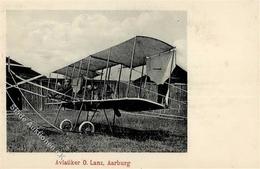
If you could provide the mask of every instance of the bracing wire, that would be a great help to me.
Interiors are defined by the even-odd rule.
[[[156,92],[148,90],[144,88],[145,91],[153,93],[159,96],[161,96],[165,97],[165,96]],[[168,98],[171,100],[181,104],[188,104],[185,102],[176,100],[172,98]],[[138,88],[140,87],[130,84],[130,86],[132,86]],[[122,83],[127,84],[127,83],[122,81]]]
[[[38,112],[31,104],[25,96],[19,87],[18,88],[18,89],[20,92],[24,99],[36,114],[43,120],[48,124],[59,131],[63,132],[61,131],[63,130],[61,130],[51,123]],[[16,82],[12,74],[12,72],[10,72],[11,77],[15,84],[16,84]],[[7,92],[8,94],[8,91]]]
[[[52,92],[56,93],[60,95],[62,95],[69,98],[74,99],[72,96],[67,95],[63,93],[61,93],[52,89],[42,86],[32,82],[28,81],[26,82],[30,84],[31,84],[37,87],[45,89]],[[24,81],[26,79],[24,79],[16,74],[12,71],[10,70],[13,75],[19,79]],[[16,84],[15,86],[17,86]]]
[[[132,115],[136,116],[137,114],[137,116],[150,117],[158,118],[170,120],[179,120],[185,120],[185,118],[177,118],[175,117],[175,119],[174,118],[174,117],[164,117],[159,115],[144,114],[133,113],[129,112],[121,112],[124,114]]]
[[[166,81],[165,83],[171,86],[172,87],[173,87],[187,93],[187,91],[178,87],[174,85],[169,83]],[[135,72],[140,73],[141,73],[141,72],[135,69],[133,69]]]
[[[38,96],[43,97],[43,98],[47,97],[47,96],[36,93],[28,90],[20,87],[21,90],[28,93]],[[6,81],[7,85],[11,86],[11,84],[7,82]],[[18,86],[13,86],[13,87],[18,89]],[[8,90],[8,89],[7,88],[7,90]]]

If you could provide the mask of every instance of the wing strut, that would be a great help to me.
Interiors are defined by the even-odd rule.
[[[132,74],[133,64],[134,57],[135,53],[136,43],[136,36],[135,38],[133,47],[131,59],[130,70],[129,79],[127,88],[126,93],[126,97],[128,97],[130,84]]]

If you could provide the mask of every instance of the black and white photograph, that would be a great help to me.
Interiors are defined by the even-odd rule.
[[[117,169],[134,168],[138,169],[191,168],[260,168],[260,136],[260,121],[259,117],[260,105],[259,88],[260,84],[259,35],[259,0],[218,0],[214,1],[172,0],[121,0],[2,0],[0,4],[0,69],[0,91],[1,95],[0,100],[0,127],[1,131],[0,148],[0,169],[31,168],[104,168]]]
[[[187,11],[144,11],[131,10],[127,11],[119,10],[82,11],[68,10],[6,10],[6,17],[6,102],[7,152],[157,152],[184,153],[188,151],[187,130],[188,98],[187,49]]]

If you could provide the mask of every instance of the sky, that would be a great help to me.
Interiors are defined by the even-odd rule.
[[[6,14],[7,18],[7,56],[45,75],[49,73],[65,66],[83,58],[120,43],[138,35],[148,36],[159,39],[176,47],[177,51],[177,63],[187,70],[187,19],[186,12],[182,11],[88,11],[54,10],[8,10]]]

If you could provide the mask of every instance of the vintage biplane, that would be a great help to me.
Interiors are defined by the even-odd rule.
[[[108,123],[109,128],[113,133],[113,126],[115,122],[115,118],[121,116],[121,111],[128,112],[138,112],[164,109],[169,107],[169,101],[186,106],[186,102],[174,99],[170,97],[171,74],[176,66],[176,47],[154,38],[143,36],[137,36],[124,42],[83,58],[71,64],[52,72],[62,77],[62,81],[56,80],[55,84],[49,84],[45,86],[32,82],[36,79],[44,76],[40,75],[26,79],[20,76],[12,70],[12,65],[8,65],[8,70],[13,83],[7,83],[7,93],[12,100],[12,96],[8,93],[8,89],[12,88],[16,88],[22,92],[27,92],[19,87],[21,84],[28,83],[48,91],[46,95],[41,97],[46,97],[48,101],[45,105],[57,105],[58,109],[53,124],[46,120],[45,121],[58,130],[67,131],[77,131],[81,133],[94,133],[94,127],[92,120],[96,113],[103,111]],[[75,120],[65,119],[59,124],[56,124],[62,107],[75,110]],[[106,109],[112,109],[114,113],[112,125],[108,119]],[[87,112],[86,120],[78,126],[79,118],[83,111]],[[153,90],[148,89],[148,77],[157,89]],[[135,77],[144,77],[136,83],[133,82]],[[35,108],[32,109],[37,112]],[[88,113],[91,111],[91,115]]]

